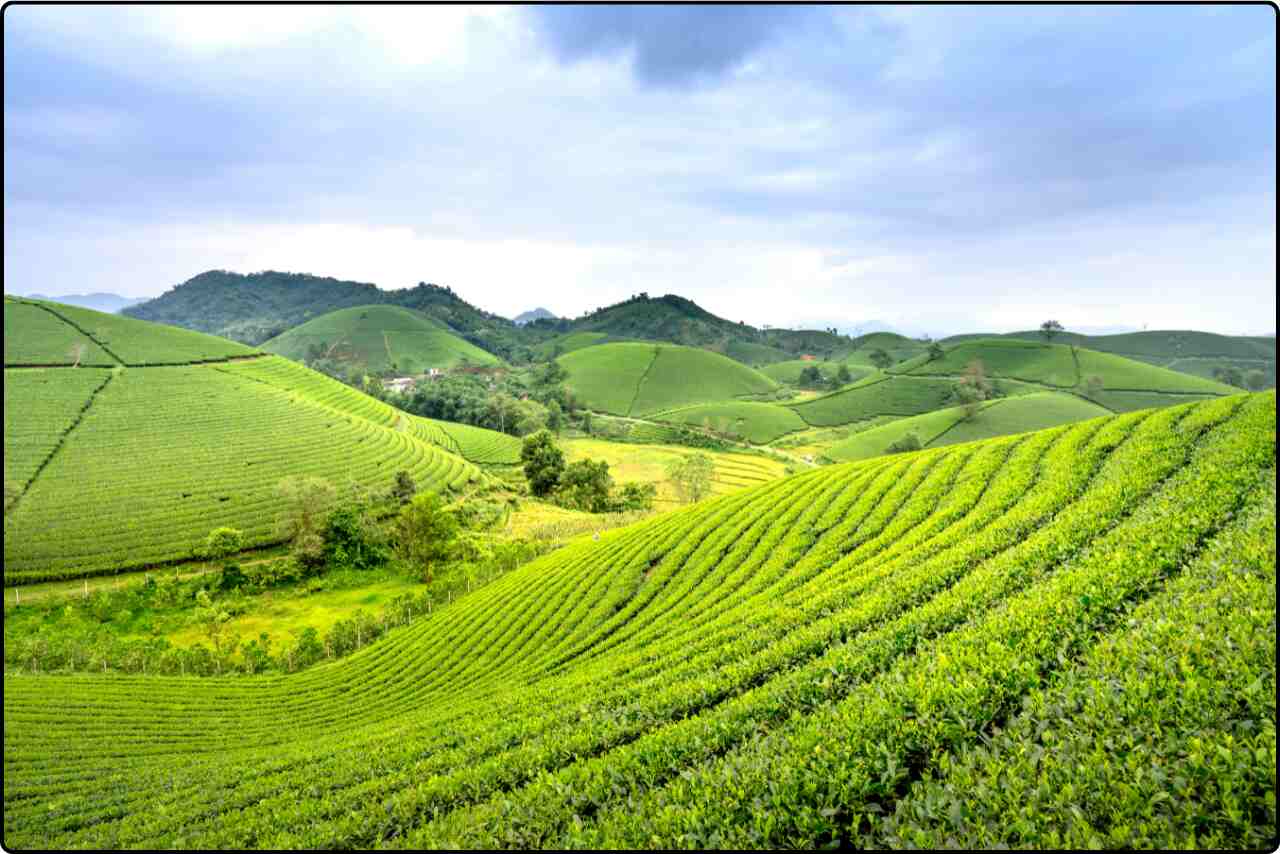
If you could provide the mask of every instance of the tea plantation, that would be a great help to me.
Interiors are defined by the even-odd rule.
[[[4,841],[15,848],[585,847],[1267,847],[1276,839],[1275,392],[1093,418],[1075,425],[807,471],[576,542],[522,567],[351,656],[292,675],[228,678],[10,674],[4,678]],[[225,382],[264,387],[252,405],[261,412],[307,406],[235,372],[182,368],[196,438],[218,422],[193,404]],[[168,404],[126,375],[97,394],[137,397],[164,417]],[[367,430],[365,444],[383,444],[382,435],[327,407],[314,432]],[[187,466],[216,455],[217,433],[186,460]]]

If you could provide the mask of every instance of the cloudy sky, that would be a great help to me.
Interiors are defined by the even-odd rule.
[[[404,287],[422,280],[446,284],[484,309],[510,315],[539,304],[570,317],[639,292],[683,294],[722,316],[757,324],[857,326],[875,318],[914,333],[1026,328],[1053,316],[1069,327],[1198,328],[1235,334],[1274,331],[1276,263],[1275,10],[1266,6],[1146,7],[315,7],[9,7],[4,10],[4,275],[6,292],[60,294],[100,290],[151,297],[206,269],[298,271]]]

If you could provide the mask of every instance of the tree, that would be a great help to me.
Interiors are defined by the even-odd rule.
[[[931,342],[927,351],[929,361],[938,361],[944,358],[945,353],[941,345],[937,342]]]
[[[547,404],[547,428],[558,436],[563,428],[564,420],[563,409],[557,401],[553,400]]]
[[[869,359],[876,368],[883,370],[892,365],[894,361],[891,355],[887,353],[884,349],[876,348],[869,355]]]
[[[196,598],[197,606],[193,614],[194,619],[201,627],[213,646],[216,656],[219,661],[218,669],[219,673],[221,669],[220,661],[222,656],[226,625],[231,619],[230,614],[217,606],[212,600],[208,592],[202,589],[197,592]]]
[[[290,476],[280,482],[278,492],[284,499],[284,506],[277,519],[277,529],[280,535],[292,542],[294,557],[306,568],[316,568],[323,564],[323,543],[322,532],[325,520],[336,499],[336,488],[323,478]]]
[[[1244,375],[1240,368],[1233,366],[1224,367],[1216,367],[1213,371],[1214,378],[1221,382],[1237,387],[1242,388],[1245,386]]]
[[[216,561],[244,550],[244,540],[242,532],[234,528],[228,527],[219,527],[212,530],[201,544],[196,551],[197,556],[206,560]]]
[[[963,419],[967,421],[975,418],[981,408],[981,403],[993,396],[993,388],[985,374],[985,367],[981,360],[975,359],[968,364],[962,377],[954,386],[952,392],[953,396],[963,408]]]
[[[1085,383],[1084,392],[1085,396],[1091,399],[1096,399],[1104,387],[1104,380],[1100,375],[1094,374],[1086,378]]]
[[[434,568],[451,557],[454,540],[458,537],[459,525],[455,516],[445,508],[443,501],[435,492],[421,492],[407,505],[401,509],[394,526],[395,549],[398,556],[416,570],[422,573],[423,580],[429,584],[432,580]]]
[[[381,533],[365,506],[353,503],[346,503],[331,510],[326,518],[322,533],[321,553],[325,564],[330,567],[364,570],[383,565],[388,558]]]
[[[842,363],[838,368],[835,377],[837,385],[842,386],[848,384],[852,381],[852,375],[847,365]]]
[[[703,453],[695,453],[681,460],[674,461],[667,466],[667,475],[682,500],[687,503],[699,501],[710,493],[712,476],[714,472],[714,464],[711,458]]]
[[[921,442],[915,431],[908,431],[905,435],[890,444],[885,451],[888,453],[899,453],[916,451],[922,448]]]
[[[615,503],[618,509],[626,511],[643,511],[651,509],[656,495],[656,486],[651,483],[627,482],[622,485]]]
[[[813,388],[818,387],[824,384],[824,378],[819,367],[810,365],[803,368],[800,372],[797,383],[800,386],[804,388]]]
[[[401,470],[396,473],[393,485],[390,491],[393,498],[401,505],[407,504],[413,498],[417,491],[417,487],[411,473],[407,470]]]
[[[1262,370],[1254,369],[1247,372],[1244,377],[1245,384],[1247,388],[1253,391],[1259,391],[1267,387],[1267,376]]]
[[[564,454],[556,445],[552,434],[544,429],[524,438],[521,455],[525,476],[533,495],[541,497],[549,495],[554,492],[565,469]]]
[[[556,492],[557,501],[567,507],[595,513],[605,512],[610,509],[613,480],[609,472],[609,464],[604,461],[580,460],[567,466],[561,476]]]
[[[592,414],[588,409],[582,413],[582,429],[585,434],[589,436],[592,434]]]
[[[1064,327],[1056,320],[1051,319],[1043,322],[1040,326],[1040,330],[1045,339],[1051,342],[1056,335],[1064,331]]]

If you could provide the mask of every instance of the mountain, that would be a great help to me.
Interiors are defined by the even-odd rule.
[[[545,308],[539,307],[532,310],[523,312],[515,317],[512,321],[518,325],[523,325],[536,320],[558,320],[557,316]]]
[[[269,271],[247,275],[217,270],[200,274],[152,300],[124,311],[130,316],[217,334],[250,344],[261,343],[307,321],[335,310],[375,304],[395,305],[420,311],[445,324],[454,334],[487,351],[505,359],[519,358],[526,342],[541,340],[535,331],[526,332],[510,320],[472,306],[447,287],[425,283],[407,289],[381,290],[377,285],[302,274]]]
[[[501,364],[497,357],[452,333],[445,324],[421,312],[396,306],[367,305],[331,312],[292,328],[264,343],[262,349],[299,361],[314,357],[321,357],[341,362],[369,373],[420,374],[432,368],[445,369],[464,363],[480,366]]]
[[[97,293],[50,296],[37,293],[32,293],[25,295],[31,299],[51,301],[87,308],[106,313],[117,313],[126,308],[146,302],[148,298],[127,297],[112,293],[98,292]]]

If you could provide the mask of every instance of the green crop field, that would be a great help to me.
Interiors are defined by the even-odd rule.
[[[291,329],[261,345],[265,350],[300,361],[317,348],[332,358],[357,365],[372,373],[420,374],[431,368],[448,369],[464,362],[477,366],[501,364],[497,357],[450,332],[444,324],[418,311],[390,305],[366,305],[332,311]]]
[[[908,416],[920,414],[944,407],[950,399],[953,381],[948,379],[920,377],[873,375],[841,391],[790,406],[809,424],[815,426],[835,426],[878,416]]]
[[[727,400],[744,395],[764,393],[776,389],[777,383],[762,374],[717,353],[696,348],[665,344],[629,343],[612,343],[589,347],[561,356],[558,360],[568,373],[567,385],[584,406],[611,414],[641,416],[696,403]]]
[[[772,403],[744,401],[729,401],[694,405],[654,414],[649,417],[662,421],[699,427],[757,444],[766,444],[787,434],[805,429],[808,425],[794,410]]]
[[[950,444],[1043,429],[1054,426],[1073,423],[1110,414],[1106,408],[1070,394],[1050,392],[1042,392],[991,401],[972,421],[959,421],[954,427],[935,439],[935,444]]]
[[[962,419],[963,411],[961,407],[956,406],[936,410],[919,415],[897,419],[883,425],[860,432],[825,449],[824,455],[832,460],[843,462],[867,459],[887,453],[889,446],[902,439],[909,433],[914,433],[923,447],[927,447],[941,435],[952,429]],[[979,417],[993,404],[987,403]]]
[[[1229,397],[805,472],[586,538],[530,563],[350,656],[291,675],[221,678],[5,673],[5,845],[17,848],[491,848],[1146,847],[1267,848],[1276,837],[1275,393]]]
[[[816,360],[801,360],[797,359],[774,363],[761,368],[760,372],[778,382],[794,385],[798,382],[801,371],[810,366],[816,366],[827,380],[834,378],[841,362],[827,362]],[[861,379],[872,373],[875,369],[868,367],[851,367],[850,372],[854,381]]]
[[[386,488],[398,470],[407,469],[424,488],[458,488],[481,475],[471,464],[412,435],[324,405],[300,393],[252,380],[256,360],[220,365],[126,369],[106,382],[78,423],[5,519],[4,574],[6,584],[95,574],[190,557],[195,546],[212,528],[227,525],[241,529],[252,546],[279,540],[273,525],[282,500],[275,491],[280,479],[290,475],[317,475],[340,484],[348,481]],[[22,437],[5,432],[6,450]]]
[[[610,337],[606,333],[586,331],[580,331],[566,334],[541,343],[533,349],[540,360],[550,360],[559,355],[609,341]]]
[[[34,369],[6,370],[4,376],[4,480],[7,487],[23,490],[89,405],[94,395],[112,376],[109,370],[89,368],[73,369]]]
[[[73,365],[81,353],[80,365],[170,365],[222,360],[253,355],[258,351],[244,345],[210,335],[58,303],[5,297],[5,365]]]
[[[1108,390],[1151,391],[1175,393],[1224,394],[1238,393],[1238,389],[1213,380],[1177,372],[1117,355],[1081,349],[1076,350],[1082,382],[1089,376],[1099,376],[1103,381],[1103,388]]]
[[[725,347],[725,355],[735,360],[751,366],[763,366],[790,359],[792,355],[777,347],[733,338]]]
[[[980,339],[959,344],[947,349],[942,360],[928,361],[928,355],[918,356],[907,362],[893,367],[889,371],[923,375],[961,375],[971,361],[980,360],[988,376],[1016,379],[1069,389],[1079,384],[1076,366],[1070,347],[1006,339]]]

